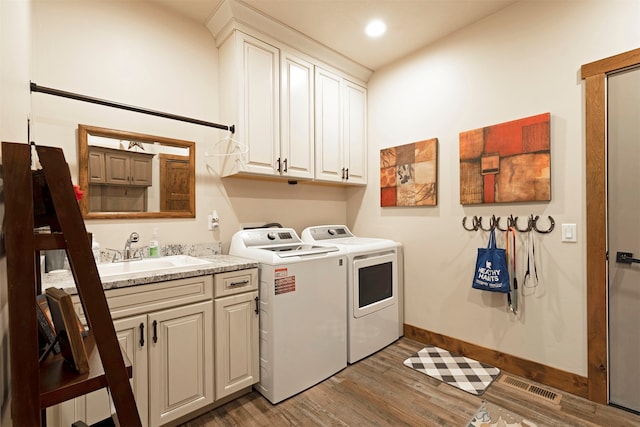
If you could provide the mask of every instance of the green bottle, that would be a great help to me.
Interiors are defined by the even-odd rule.
[[[160,257],[160,251],[159,244],[157,236],[157,228],[154,228],[153,235],[153,236],[149,243],[149,257],[152,258]]]

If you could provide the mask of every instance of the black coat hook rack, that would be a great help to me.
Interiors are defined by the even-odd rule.
[[[224,125],[188,117],[148,109],[96,98],[52,88],[40,86],[33,82],[30,82],[30,91],[48,94],[52,95],[100,105],[126,110],[169,119],[230,131],[233,135],[235,131],[235,125]]]
[[[551,233],[555,227],[555,221],[552,216],[548,216],[549,226],[545,229],[538,227],[539,216],[529,215],[526,220],[526,227],[520,227],[519,218],[518,216],[509,215],[506,219],[506,226],[504,229],[501,225],[501,217],[493,215],[489,219],[488,228],[483,225],[483,216],[473,216],[470,221],[470,224],[467,224],[468,218],[467,216],[463,217],[462,222],[463,228],[468,231],[476,231],[480,230],[487,231],[491,231],[496,229],[500,231],[507,231],[507,229],[512,228],[521,233],[534,231],[543,234]]]

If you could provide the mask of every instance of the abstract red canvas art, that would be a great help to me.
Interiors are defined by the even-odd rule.
[[[404,206],[432,206],[437,204],[437,138],[431,139],[389,148],[382,149],[380,153],[380,175],[381,207]]]
[[[551,201],[550,152],[550,112],[538,115],[460,133],[459,139],[460,147],[460,204],[473,204],[536,201]]]

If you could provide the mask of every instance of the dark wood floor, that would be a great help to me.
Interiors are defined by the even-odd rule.
[[[484,400],[500,407],[507,411],[522,415],[540,426],[640,426],[640,417],[609,406],[600,405],[546,386],[541,386],[563,395],[559,405],[543,401],[495,381],[480,398],[443,383],[403,365],[405,359],[422,348],[423,344],[403,338],[373,355],[350,366],[323,382],[277,405],[273,405],[255,391],[186,423],[184,427],[249,426],[438,426],[465,427]]]

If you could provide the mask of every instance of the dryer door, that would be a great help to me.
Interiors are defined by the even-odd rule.
[[[398,283],[398,268],[397,253],[394,251],[374,254],[354,258],[352,271],[353,297],[353,316],[358,318],[377,311],[389,306],[397,303]]]

